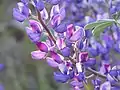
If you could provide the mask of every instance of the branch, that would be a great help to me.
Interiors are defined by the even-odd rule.
[[[47,27],[43,21],[41,17],[41,15],[39,11],[37,10],[38,15],[38,19],[48,34],[51,39],[53,40],[54,44],[56,44],[56,40],[55,39],[48,28]]]

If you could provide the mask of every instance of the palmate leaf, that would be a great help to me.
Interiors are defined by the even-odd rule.
[[[106,19],[104,20],[98,20],[98,21],[87,24],[84,28],[85,30],[89,30],[87,29],[91,30],[97,26],[103,23],[111,22],[115,22],[114,21],[113,19]]]
[[[98,25],[99,25],[105,22],[106,21],[95,21],[97,22],[93,22],[88,24],[84,27],[86,31],[87,30],[89,30],[87,29],[91,30]]]
[[[95,37],[99,37],[100,33],[104,31],[104,29],[112,25],[114,23],[112,22],[105,22],[103,23],[102,23],[98,25],[94,28],[92,32]]]
[[[110,26],[114,23],[115,23],[115,20],[111,19],[104,19],[106,20],[101,20],[91,23],[87,24],[84,28],[86,29],[84,30],[92,30],[93,35],[96,37],[97,37],[101,34],[100,33],[104,31],[104,29]]]

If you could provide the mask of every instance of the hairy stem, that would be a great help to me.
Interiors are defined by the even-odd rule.
[[[38,19],[48,34],[51,39],[53,40],[54,44],[56,44],[56,40],[55,39],[48,28],[47,27],[43,21],[41,17],[41,15],[39,11],[37,10],[38,15]]]

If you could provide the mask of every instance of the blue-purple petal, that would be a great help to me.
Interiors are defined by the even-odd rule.
[[[62,23],[56,27],[55,30],[57,33],[65,33],[63,32],[67,31],[66,24],[64,23]]]
[[[32,28],[26,27],[26,32],[28,36],[31,41],[31,42],[35,43],[39,41],[40,39],[41,34],[38,32],[37,31],[33,31]]]
[[[70,40],[74,42],[74,41],[81,40],[83,38],[84,34],[84,29],[82,27],[76,26],[77,29],[73,34],[70,39]]]
[[[70,48],[68,47],[63,47],[65,48],[61,49],[61,52],[63,56],[68,57],[70,56]]]
[[[26,18],[27,17],[20,13],[20,12],[17,8],[13,8],[13,15],[14,19],[15,19],[20,22],[23,22]]]
[[[54,72],[54,79],[58,82],[62,83],[66,83],[69,79],[69,76],[60,72]]]

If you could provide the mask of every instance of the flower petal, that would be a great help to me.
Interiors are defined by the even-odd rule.
[[[37,46],[40,50],[41,51],[48,53],[46,52],[48,52],[48,48],[46,44],[41,42],[37,42],[36,44]]]
[[[76,63],[76,66],[78,73],[83,71],[82,68],[82,67],[81,63]]]
[[[48,57],[47,59],[46,59],[49,66],[54,67],[58,67],[59,64],[54,60],[53,59]]]
[[[57,38],[56,42],[57,46],[59,49],[59,50],[64,48],[66,46],[63,38]]]
[[[52,5],[56,5],[59,4],[60,0],[45,0],[48,2],[52,4]]]
[[[92,66],[96,64],[96,59],[94,58],[88,58],[90,59],[83,64],[87,67],[88,67]]]
[[[100,90],[111,90],[111,85],[109,81],[107,81],[100,86]]]
[[[58,14],[54,16],[53,17],[51,20],[51,24],[53,28],[57,27],[61,22],[61,19],[59,14]]]
[[[62,23],[58,25],[55,29],[56,32],[59,33],[65,33],[63,32],[67,31],[66,24],[64,23]]]
[[[42,51],[39,50],[31,52],[31,55],[33,59],[39,60],[44,58],[46,54],[45,52],[40,52]]]
[[[81,52],[79,55],[79,61],[82,62],[82,63],[87,61],[88,59],[88,52]]]
[[[80,72],[78,76],[77,77],[78,81],[82,81],[85,80],[85,74],[84,76],[83,72]]]
[[[72,24],[68,25],[67,28],[66,37],[69,38],[73,35],[74,29],[74,25]]]
[[[41,13],[41,18],[42,16],[43,20],[47,20],[49,16],[48,17],[48,13],[45,7],[40,13]]]
[[[38,32],[32,30],[32,28],[26,27],[25,30],[26,28],[26,32],[30,40],[34,43],[38,42],[40,39],[41,34]]]
[[[73,82],[70,82],[70,85],[74,86],[72,87],[79,86],[81,87],[79,88],[83,88],[84,86],[82,82],[75,81],[71,81]]]
[[[65,17],[66,15],[66,13],[65,8],[61,8],[60,11],[60,15],[62,21]]]
[[[85,32],[83,28],[78,26],[74,27],[76,28],[76,30],[71,37],[70,40],[73,41],[73,42],[83,38],[83,37],[85,33],[83,32]]]
[[[69,76],[60,72],[54,72],[54,79],[58,82],[64,83],[68,81],[69,77]]]
[[[70,55],[70,48],[68,47],[63,47],[65,48],[61,49],[61,52],[64,57],[69,57]]]
[[[43,2],[41,1],[39,1],[34,4],[36,4],[36,8],[40,11],[42,11],[44,8],[45,7]]]
[[[17,21],[22,22],[27,18],[22,14],[21,14],[19,10],[15,8],[13,8],[13,16]]]
[[[32,28],[32,30],[37,31],[40,33],[43,28],[44,27],[40,26],[39,22],[38,22],[35,20],[29,20],[30,25]]]
[[[61,59],[60,55],[53,51],[50,51],[50,55],[56,62],[60,64],[61,62],[62,64],[62,57]]]
[[[50,18],[54,18],[52,17],[60,12],[58,3],[57,5],[52,6],[52,8],[50,14]]]

